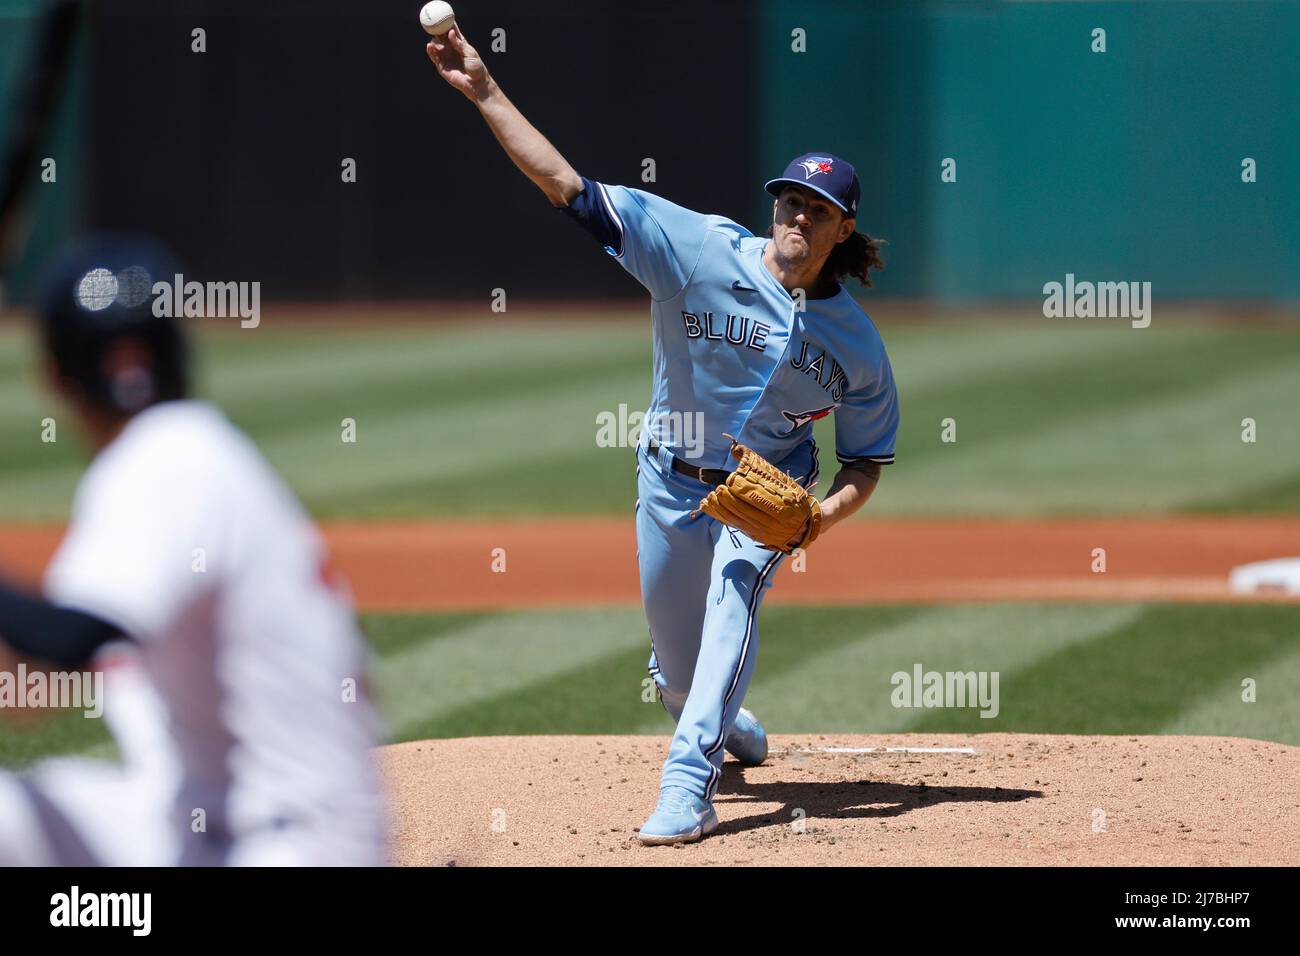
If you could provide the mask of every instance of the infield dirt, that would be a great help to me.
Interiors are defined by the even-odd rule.
[[[1289,600],[1279,593],[1237,597],[1228,590],[1227,576],[1234,565],[1297,554],[1300,519],[1293,515],[1250,517],[1157,517],[1054,519],[876,519],[848,523],[812,546],[802,567],[792,558],[779,572],[769,601],[812,604],[1010,600],[1188,601]],[[321,526],[335,564],[351,584],[359,609],[367,611],[464,610],[640,603],[633,521],[629,518],[558,518],[518,520],[329,522]],[[38,577],[62,535],[57,525],[0,525],[0,566],[31,581]],[[1096,571],[1096,548],[1105,550],[1105,571]]]
[[[380,758],[393,802],[394,863],[411,865],[1300,865],[1300,748],[1239,738],[1082,736],[986,734],[982,735],[775,736],[768,760],[758,768],[743,768],[728,758],[715,804],[721,823],[716,834],[690,847],[641,847],[635,832],[653,808],[667,737],[606,736],[468,738],[404,743],[382,748]],[[829,748],[973,748],[975,753],[831,752]]]

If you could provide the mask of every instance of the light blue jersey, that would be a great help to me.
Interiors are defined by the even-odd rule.
[[[833,413],[838,460],[892,463],[899,416],[894,380],[880,335],[842,285],[831,299],[807,300],[803,311],[761,262],[766,241],[723,217],[698,214],[644,191],[584,181],[584,192],[566,208],[649,291],[652,298],[653,392],[638,450],[637,558],[652,646],[649,668],[664,706],[677,724],[660,785],[683,787],[708,801],[720,783],[724,748],[756,666],[759,639],[758,612],[784,556],[694,510],[712,486],[673,467],[676,458],[698,467],[732,470],[727,432],[812,488],[819,477],[812,422]]]
[[[783,463],[810,447],[814,420],[834,413],[837,458],[842,462],[864,459],[885,464],[892,462],[899,417],[893,376],[882,340],[870,319],[842,285],[832,298],[806,300],[803,310],[761,262],[767,240],[724,218],[696,213],[642,190],[594,184],[620,232],[621,245],[611,248],[621,265],[648,289],[652,297],[653,391],[646,417],[648,435],[677,455],[702,466],[729,468],[727,432],[774,463]],[[702,448],[682,422],[682,415],[700,413],[703,423]]]

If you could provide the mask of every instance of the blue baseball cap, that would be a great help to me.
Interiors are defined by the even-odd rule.
[[[853,166],[846,161],[827,153],[809,153],[798,157],[789,163],[782,177],[768,181],[764,188],[770,193],[778,197],[784,185],[796,185],[805,187],[819,193],[843,210],[847,217],[856,218],[860,193],[860,184]]]

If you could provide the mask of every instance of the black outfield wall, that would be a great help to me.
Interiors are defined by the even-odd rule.
[[[470,103],[442,81],[426,57],[416,0],[398,4],[345,0],[209,3],[119,0],[93,6],[86,99],[87,217],[96,228],[141,228],[161,235],[182,253],[196,279],[260,280],[267,299],[404,298],[431,296],[478,299],[503,286],[512,297],[636,295],[640,287],[513,168]],[[642,8],[582,0],[547,9],[525,0],[482,0],[460,12],[460,22],[509,96],[585,176],[650,189],[693,208],[747,220],[765,172],[756,162],[752,6],[742,2],[664,2],[650,15]],[[356,160],[356,183],[342,182],[343,160]],[[655,183],[641,181],[645,159],[655,161]],[[195,29],[205,30],[206,52],[193,52]]]

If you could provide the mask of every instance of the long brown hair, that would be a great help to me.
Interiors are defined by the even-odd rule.
[[[856,277],[865,287],[872,287],[869,271],[873,269],[880,271],[886,266],[880,252],[885,240],[871,237],[861,232],[854,232],[845,240],[834,247],[822,269],[822,276],[831,275],[838,282],[849,276]]]

